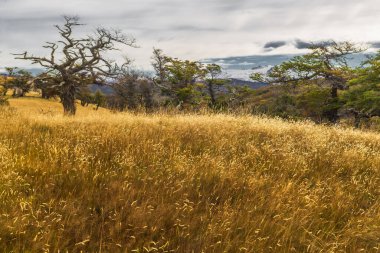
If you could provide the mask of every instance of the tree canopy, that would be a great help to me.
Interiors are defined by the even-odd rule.
[[[326,86],[330,87],[330,109],[326,113],[327,118],[332,122],[336,122],[338,119],[338,111],[341,106],[338,99],[338,90],[344,90],[348,88],[348,81],[352,78],[353,72],[352,68],[348,65],[348,57],[352,54],[361,52],[364,50],[349,42],[335,42],[333,41],[329,43],[317,44],[310,48],[311,52],[301,56],[297,56],[292,59],[274,67],[265,75],[259,73],[255,73],[250,76],[254,80],[264,82],[271,84],[279,84],[290,83],[294,85],[315,83],[321,86]]]
[[[55,25],[61,38],[58,42],[49,42],[43,47],[50,50],[50,55],[46,57],[35,56],[26,52],[17,55],[17,59],[28,60],[45,68],[46,72],[38,77],[41,81],[48,80],[47,85],[57,93],[60,98],[63,105],[65,114],[70,115],[75,114],[76,110],[75,99],[78,88],[93,83],[104,83],[106,79],[117,75],[118,66],[111,61],[105,58],[105,53],[113,50],[117,50],[117,44],[131,46],[135,46],[135,39],[127,36],[118,30],[110,30],[103,28],[97,28],[94,34],[83,37],[77,38],[73,35],[73,30],[77,27],[82,25],[77,17],[69,17],[65,16],[63,26]]]

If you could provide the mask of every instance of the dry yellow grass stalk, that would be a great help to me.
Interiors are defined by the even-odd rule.
[[[68,118],[61,116],[60,105],[55,102],[43,102],[37,99],[10,100],[14,110],[1,108],[0,117],[0,248],[5,252],[222,252],[379,252],[380,243],[380,134],[322,126],[306,122],[293,123],[262,117],[215,115],[191,115],[171,116],[163,114],[146,115],[118,114],[81,108],[76,117]]]

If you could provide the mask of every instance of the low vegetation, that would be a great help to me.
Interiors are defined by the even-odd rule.
[[[101,108],[97,112],[90,107],[79,107],[77,117],[63,117],[58,102],[29,98],[9,99],[11,107],[0,107],[0,248],[2,252],[378,252],[380,245],[380,198],[380,134],[325,126],[307,122],[294,123],[263,117],[216,115],[186,115],[113,113]]]

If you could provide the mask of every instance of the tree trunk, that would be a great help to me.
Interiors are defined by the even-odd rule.
[[[41,89],[41,97],[44,99],[48,99],[48,97],[47,92],[43,89]]]
[[[150,84],[145,83],[142,87],[142,93],[143,101],[146,111],[151,111],[151,108],[152,110],[154,104],[153,100],[153,96],[152,91],[150,86],[147,86]]]
[[[357,113],[354,114],[355,121],[354,119],[354,124],[355,128],[359,128],[360,127],[361,119],[360,115]]]
[[[328,119],[331,123],[335,123],[337,122],[339,118],[338,113],[338,108],[334,107],[330,109],[330,110],[326,112],[326,115]],[[331,92],[332,103],[336,103],[338,99],[338,88],[336,87],[332,87]]]
[[[358,128],[360,127],[361,119],[360,117],[355,117],[355,125],[354,123],[355,128],[359,129]]]
[[[127,99],[128,108],[129,110],[133,110],[137,108],[136,93],[136,84],[133,82],[129,82],[127,85],[126,97]]]
[[[75,115],[76,111],[75,96],[75,86],[70,85],[64,89],[60,96],[62,105],[63,105],[64,111],[64,115],[71,116]]]
[[[336,87],[332,87],[331,93],[331,97],[334,99],[338,98],[338,88]]]
[[[208,88],[211,100],[211,105],[213,108],[216,104],[216,101],[214,88],[212,83],[210,83],[212,82],[208,83]]]

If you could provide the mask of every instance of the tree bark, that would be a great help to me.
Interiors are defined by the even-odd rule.
[[[361,121],[361,117],[359,112],[353,109],[350,110],[350,111],[354,116],[354,126],[355,128],[359,128],[360,126]]]
[[[64,89],[60,96],[62,105],[63,105],[64,111],[64,115],[68,116],[72,116],[75,115],[76,111],[75,96],[75,86],[71,85]]]
[[[355,115],[355,119],[354,124],[355,128],[359,128],[360,126],[361,121],[361,117],[359,115]]]
[[[150,83],[146,82],[142,82],[141,84],[141,88],[142,98],[146,111],[151,111],[151,108],[152,110],[154,104],[153,99],[152,89],[150,85]]]
[[[49,99],[49,97],[47,93],[44,89],[41,89],[41,97],[44,99]]]
[[[211,100],[211,105],[213,108],[216,104],[216,101],[214,88],[212,83],[209,83],[208,86],[208,88]]]
[[[336,107],[332,108],[328,111],[327,110],[326,115],[328,119],[331,123],[335,123],[337,122],[339,118],[338,113],[338,108],[334,108]],[[332,103],[336,103],[338,99],[338,88],[336,87],[332,87],[331,92]]]

